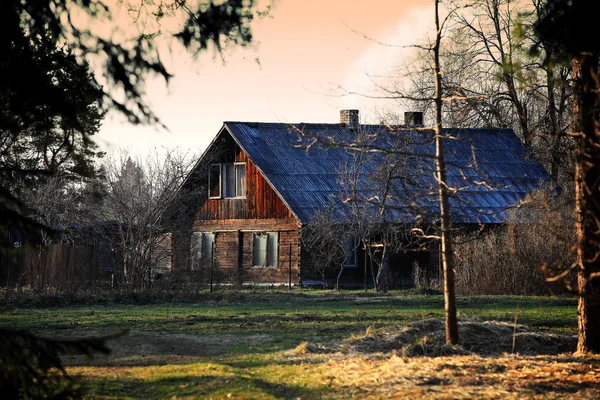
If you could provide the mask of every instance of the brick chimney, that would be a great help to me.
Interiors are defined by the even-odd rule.
[[[357,130],[359,127],[359,110],[353,109],[347,109],[345,110],[340,110],[340,124],[344,125],[350,130]]]
[[[405,126],[408,127],[422,127],[423,125],[423,113],[421,112],[405,112],[404,114],[404,118]]]

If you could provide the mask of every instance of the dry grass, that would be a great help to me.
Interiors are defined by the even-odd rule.
[[[310,353],[314,353],[318,352],[318,348],[314,345],[309,342],[305,341],[304,341],[291,351],[293,354],[298,355],[305,355]]]
[[[445,328],[443,319],[428,319],[416,322],[404,327],[388,328],[378,331],[369,330],[365,335],[350,337],[341,347],[345,350],[366,353],[400,351],[408,356],[436,356],[473,354],[484,355],[498,355],[513,351],[513,338],[515,342],[514,351],[521,354],[537,355],[544,354],[556,354],[575,350],[576,338],[572,336],[533,332],[521,325],[517,325],[501,322],[483,322],[475,320],[464,320],[459,323],[460,346],[449,346],[445,344]]]
[[[558,275],[574,262],[574,255],[572,249],[575,239],[573,202],[566,191],[557,197],[554,188],[546,188],[530,194],[518,208],[509,211],[509,223],[495,228],[475,236],[458,238],[455,248],[456,256],[456,291],[462,295],[479,295],[483,294],[544,295],[552,293],[564,293],[563,283],[574,278],[573,274],[568,275],[566,281],[551,284],[545,280],[544,274],[539,270],[544,268],[550,276]]]
[[[321,378],[324,383],[336,388],[337,393],[331,397],[338,397],[340,392],[349,398],[387,399],[391,398],[456,399],[484,398],[489,399],[581,399],[600,398],[600,356],[577,358],[570,355],[546,356],[527,356],[505,355],[498,357],[483,357],[476,355],[407,358],[395,354],[390,357],[359,354],[342,354],[336,359],[330,359],[322,365],[326,375]]]
[[[296,347],[287,353],[294,355],[299,355],[316,354],[331,353],[332,351],[331,349],[324,346],[314,344],[307,341],[304,341]]]
[[[443,399],[583,399],[600,398],[600,356],[574,356],[570,353],[575,349],[575,337],[533,332],[522,326],[500,322],[462,321],[459,326],[461,341],[460,346],[445,346],[444,341],[444,325],[441,319],[427,319],[402,328],[370,329],[363,335],[346,339],[336,348],[337,352],[325,355],[320,351],[312,351],[316,345],[303,344],[304,352],[288,352],[287,357],[303,364],[321,365],[322,374],[312,377],[334,390],[325,397],[383,399],[396,398]],[[516,340],[516,354],[510,354],[514,336]]]
[[[575,332],[575,304],[571,299],[491,298],[477,297],[459,299],[464,315],[480,315],[482,319],[460,319],[461,346],[445,347],[442,320],[428,318],[441,315],[442,298],[432,296],[357,296],[309,293],[252,295],[242,292],[233,304],[229,298],[213,297],[201,304],[137,306],[48,308],[7,311],[1,315],[4,324],[63,337],[96,335],[127,327],[133,333],[110,342],[113,354],[90,361],[75,357],[67,362],[69,374],[80,379],[87,398],[255,398],[259,399],[290,398],[314,399],[389,398],[600,398],[600,356],[580,358],[558,352],[574,350],[574,337],[532,332],[521,325],[516,326],[516,355],[511,354],[515,323],[482,322],[483,318],[513,321],[515,308],[519,309],[519,321],[540,327]],[[363,333],[345,340],[350,331]]]
[[[368,329],[365,334],[347,339],[337,348],[338,352],[325,357],[314,352],[296,353],[296,357],[310,363],[321,363],[325,374],[320,377],[321,382],[336,390],[331,397],[339,397],[340,392],[349,398],[369,398],[373,399],[404,398],[466,399],[475,398],[498,399],[579,399],[600,398],[600,356],[575,357],[567,353],[575,349],[575,338],[571,336],[532,332],[523,326],[499,322],[485,322],[474,320],[464,320],[459,324],[460,346],[448,346],[444,344],[444,324],[442,319],[428,319],[403,327],[378,329]],[[514,337],[518,354],[510,354]]]

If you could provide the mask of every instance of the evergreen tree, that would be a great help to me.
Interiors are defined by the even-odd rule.
[[[575,139],[577,156],[575,182],[577,222],[576,266],[578,277],[578,352],[583,353],[589,352],[600,353],[600,126],[599,122],[600,102],[600,43],[596,35],[596,3],[588,0],[547,0],[536,24],[535,29],[540,41],[553,44],[556,51],[555,56],[549,62],[570,62],[572,66],[574,99],[572,133]]]

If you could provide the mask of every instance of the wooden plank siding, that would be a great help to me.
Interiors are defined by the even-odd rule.
[[[295,218],[293,214],[271,187],[256,167],[234,141],[232,144],[228,143],[225,147],[231,150],[225,152],[223,156],[223,162],[245,162],[246,168],[246,196],[242,199],[234,198],[208,199],[204,204],[199,212],[198,219],[207,220],[252,219],[290,219]]]

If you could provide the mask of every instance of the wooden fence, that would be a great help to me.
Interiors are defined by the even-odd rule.
[[[68,290],[83,289],[96,286],[103,281],[110,281],[112,265],[111,255],[101,248],[80,245],[69,243],[62,243],[39,247],[20,247],[10,251],[5,251],[0,257],[0,286],[11,287],[21,286],[36,289],[54,288],[60,290]]]

